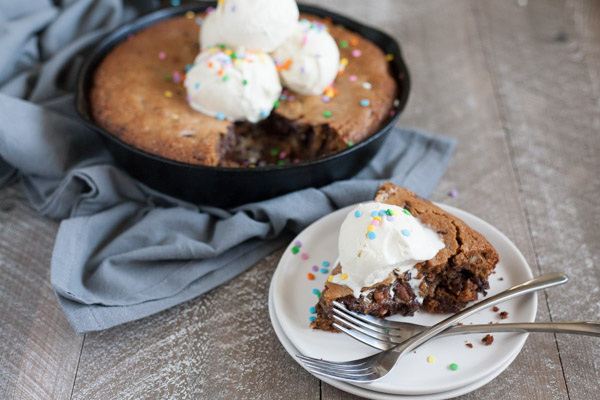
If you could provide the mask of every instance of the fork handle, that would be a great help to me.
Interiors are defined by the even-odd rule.
[[[447,329],[437,336],[442,337],[470,333],[507,332],[517,332],[521,333],[532,332],[543,332],[562,333],[577,334],[593,336],[600,336],[600,322],[562,322],[540,323],[508,323],[481,325],[470,325],[454,326]]]
[[[552,287],[568,282],[568,277],[562,273],[550,273],[520,284],[500,293],[464,309],[458,313],[434,325],[428,329],[414,336],[398,348],[393,349],[391,353],[399,351],[400,355],[411,351],[457,322],[481,310],[525,294]],[[393,365],[397,359],[392,356],[389,361],[393,361]]]

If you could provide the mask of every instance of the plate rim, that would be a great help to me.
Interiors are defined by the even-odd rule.
[[[464,210],[448,205],[434,202],[434,204],[448,212],[463,220],[469,220],[469,225],[478,224],[482,225],[496,236],[498,241],[502,241],[503,245],[507,245],[509,251],[514,254],[526,268],[522,271],[529,280],[533,278],[532,270],[524,256],[512,241],[498,229],[484,220]],[[460,385],[447,384],[432,391],[421,390],[413,388],[408,390],[404,389],[397,390],[391,387],[371,389],[373,386],[377,387],[377,382],[366,384],[352,384],[355,386],[382,393],[401,395],[421,395],[445,392],[461,387]],[[310,225],[301,232],[290,242],[282,256],[273,275],[272,279],[275,287],[280,272],[284,267],[280,268],[283,260],[289,261],[289,255],[294,242],[308,229],[329,216],[333,214],[346,212],[360,203],[357,203],[340,209],[321,218]],[[518,355],[525,343],[528,336],[527,332],[522,334],[515,334],[516,341],[513,352],[507,352],[506,360]],[[536,293],[527,295],[532,303],[527,313],[526,320],[534,321],[537,313],[538,298]],[[468,383],[461,385],[464,386],[476,382],[487,376],[486,373],[476,374]],[[285,332],[279,318],[281,311],[278,311],[278,301],[274,298],[273,303],[275,312],[281,325]],[[285,335],[293,344],[295,342]],[[507,363],[506,368],[511,363]]]
[[[452,390],[428,394],[419,394],[415,395],[405,394],[394,394],[372,390],[358,386],[345,382],[327,378],[316,375],[311,372],[297,359],[296,355],[299,351],[294,346],[286,335],[277,318],[273,302],[274,282],[272,278],[269,288],[268,299],[268,309],[272,327],[278,339],[283,347],[293,360],[297,362],[303,369],[318,379],[338,389],[348,393],[367,398],[377,400],[440,400],[452,398],[466,394],[476,390],[482,387],[493,380],[508,368],[520,353],[524,343],[519,348],[505,363],[488,375],[481,379],[472,383]]]

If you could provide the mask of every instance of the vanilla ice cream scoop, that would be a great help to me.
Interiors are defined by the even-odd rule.
[[[192,108],[205,114],[232,121],[244,121],[257,122],[267,117],[271,111],[282,90],[275,64],[269,55],[261,52],[252,52],[236,53],[222,46],[203,50],[196,58],[193,67],[187,71],[184,84],[186,89],[189,103]]]
[[[221,45],[225,45],[224,41],[220,35],[220,30],[218,26],[220,19],[218,15],[214,10],[206,15],[202,22],[200,29],[200,47],[202,50]]]
[[[293,33],[272,54],[280,70],[280,76],[284,86],[298,93],[306,95],[316,95],[320,94],[333,83],[337,75],[340,62],[339,50],[334,39],[327,31],[326,26],[317,22],[313,22],[303,19],[295,25]]]
[[[339,238],[339,259],[342,269],[342,273],[334,276],[330,281],[350,287],[354,292],[355,297],[359,296],[362,288],[371,286],[387,279],[394,270],[402,273],[411,269],[418,263],[434,258],[439,251],[446,246],[436,233],[422,224],[406,210],[396,206],[375,202],[359,205],[348,214],[341,227]]]
[[[292,33],[299,18],[299,11],[295,0],[220,0],[216,9],[205,18],[200,33],[200,42],[203,49],[211,46],[224,44],[236,50],[243,48],[256,51],[262,51],[268,53],[274,50]]]

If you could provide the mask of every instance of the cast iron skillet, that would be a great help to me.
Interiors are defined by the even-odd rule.
[[[136,149],[120,140],[96,124],[93,119],[89,101],[89,95],[95,69],[109,52],[129,35],[163,20],[184,14],[188,11],[201,12],[217,3],[201,3],[157,10],[119,28],[103,39],[86,60],[79,74],[76,101],[76,108],[85,123],[101,135],[115,160],[124,170],[143,183],[154,189],[193,203],[227,207],[263,200],[308,187],[319,187],[334,181],[351,177],[366,165],[377,152],[407,103],[409,91],[409,74],[402,58],[399,46],[395,40],[386,34],[345,17],[317,7],[299,5],[300,11],[323,17],[329,17],[332,21],[360,34],[378,45],[385,53],[395,55],[391,65],[398,87],[399,104],[395,108],[396,114],[390,121],[371,137],[343,151],[317,159],[300,162],[296,164],[253,168],[232,168],[201,166],[174,161]]]

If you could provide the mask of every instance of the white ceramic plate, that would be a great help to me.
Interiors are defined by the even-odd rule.
[[[483,386],[488,383],[504,371],[517,356],[519,352],[517,351],[509,360],[494,372],[480,380],[471,384],[454,390],[427,395],[404,395],[383,393],[365,389],[337,380],[324,378],[316,375],[316,377],[333,386],[339,389],[352,394],[366,398],[377,400],[440,400],[453,398],[473,391]],[[273,280],[270,286],[268,303],[269,307],[269,314],[275,333],[285,349],[290,355],[295,360],[303,367],[305,366],[294,356],[299,352],[285,335],[275,314],[273,303]]]
[[[288,247],[281,259],[273,277],[273,302],[275,314],[286,336],[297,350],[305,355],[336,361],[345,361],[364,357],[374,354],[374,350],[355,341],[346,335],[314,330],[309,327],[309,319],[312,315],[311,308],[318,302],[317,291],[321,291],[337,256],[337,239],[340,225],[352,206],[328,215],[312,224],[297,236]],[[445,392],[467,386],[482,380],[502,367],[506,368],[518,353],[525,342],[528,334],[508,333],[495,333],[493,346],[484,346],[481,342],[482,334],[473,334],[437,339],[422,346],[412,353],[402,358],[391,372],[381,380],[360,386],[368,390],[392,394],[419,395]],[[495,228],[484,221],[466,212],[449,206],[439,205],[484,235],[498,251],[500,258],[495,274],[490,276],[490,296],[532,278],[532,273],[523,256],[510,240]],[[510,312],[508,322],[534,322],[537,305],[536,294],[530,294],[499,305],[501,310]],[[392,317],[398,319],[426,325],[431,325],[444,319],[445,315],[417,312],[414,317]],[[490,310],[484,310],[462,322],[466,324],[500,322],[499,314]],[[298,241],[301,245],[297,255],[291,251]],[[455,372],[449,368],[450,363],[458,363],[459,369]],[[426,358],[431,355],[435,357],[436,362],[428,363]],[[474,348],[466,347],[465,341],[472,343]],[[309,280],[308,273],[314,274],[315,279]],[[312,270],[316,266],[318,271]]]

